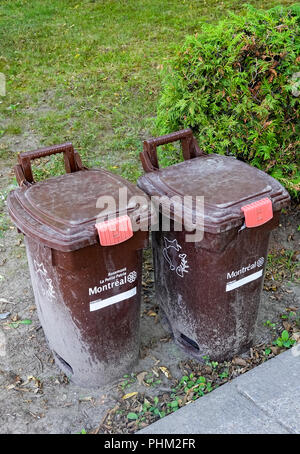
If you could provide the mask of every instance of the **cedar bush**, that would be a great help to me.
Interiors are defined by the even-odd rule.
[[[267,11],[255,9],[248,5],[243,16],[232,14],[217,25],[202,25],[201,32],[188,37],[182,47],[164,68],[162,92],[158,105],[157,126],[156,133],[163,134],[187,127],[192,128],[201,148],[206,152],[233,155],[267,172],[280,181],[294,197],[299,196],[300,183],[299,162],[300,156],[299,135],[300,65],[300,3],[288,7],[277,7]]]

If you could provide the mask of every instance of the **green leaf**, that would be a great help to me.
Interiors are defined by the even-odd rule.
[[[32,324],[32,320],[28,319],[23,319],[25,320],[22,320],[18,323],[21,324],[28,325]]]
[[[177,400],[175,400],[171,402],[170,405],[173,409],[174,408],[178,407],[178,405],[179,405]]]
[[[206,378],[204,376],[200,376],[197,380],[197,383],[205,383],[206,382]]]
[[[136,420],[138,419],[138,415],[136,413],[132,412],[130,412],[129,414],[128,412],[127,418],[130,420]]]
[[[288,340],[289,338],[289,334],[287,330],[284,330],[281,335],[281,337],[284,342]]]
[[[283,346],[287,348],[290,348],[291,346],[291,341],[289,340],[284,342],[283,341]]]
[[[15,322],[11,322],[8,324],[14,328],[18,328],[20,324],[28,325],[32,324],[32,321],[29,319],[26,319],[22,320],[18,320]]]

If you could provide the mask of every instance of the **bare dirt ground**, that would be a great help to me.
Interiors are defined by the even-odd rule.
[[[167,408],[174,397],[174,388],[183,374],[200,367],[175,345],[169,333],[161,323],[159,312],[155,299],[150,248],[145,253],[145,262],[143,282],[143,300],[141,316],[141,345],[139,362],[129,376],[120,377],[120,380],[100,389],[84,389],[71,384],[55,364],[37,317],[23,240],[9,220],[8,228],[0,239],[0,314],[11,313],[0,322],[0,433],[79,433],[83,431],[101,433],[132,433],[160,417],[154,407],[139,421],[128,419],[128,412],[138,414],[145,401],[157,407],[159,402]],[[299,206],[282,216],[280,228],[273,234],[270,250],[280,255],[285,249],[294,251],[287,266],[279,261],[267,274],[260,310],[257,325],[254,349],[235,362],[228,364],[230,374],[223,380],[219,379],[219,385],[267,359],[263,354],[266,344],[270,345],[274,335],[283,329],[279,315],[286,313],[286,308],[294,310],[300,307],[300,290],[289,270],[299,264],[300,234],[298,227],[300,223]],[[10,184],[12,175],[10,167],[4,167],[1,171],[4,188]],[[264,324],[267,320],[278,324],[274,330]],[[204,373],[213,374],[212,367],[206,364]],[[270,358],[281,350],[273,348]],[[188,402],[179,401],[179,407]],[[22,325],[21,320],[31,320]]]

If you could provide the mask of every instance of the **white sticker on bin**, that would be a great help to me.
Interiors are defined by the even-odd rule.
[[[260,270],[260,271],[253,273],[239,280],[230,282],[226,284],[226,292],[230,291],[242,286],[259,278],[263,275],[263,270]]]
[[[125,292],[120,293],[109,298],[104,299],[100,299],[90,302],[90,311],[95,311],[103,308],[117,303],[130,298],[137,294],[137,287],[134,287],[134,288]]]

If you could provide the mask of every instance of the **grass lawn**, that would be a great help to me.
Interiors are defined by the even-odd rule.
[[[85,164],[102,166],[135,181],[141,172],[138,154],[143,139],[152,135],[157,103],[160,87],[160,71],[165,60],[184,39],[185,35],[201,31],[201,24],[206,21],[213,22],[230,11],[239,11],[246,2],[258,7],[268,8],[280,4],[289,5],[295,1],[191,0],[126,0],[2,0],[0,4],[0,72],[5,74],[7,82],[7,95],[0,98],[0,150],[2,162],[10,165],[16,161],[14,142],[20,143],[19,150],[35,149],[35,141],[40,145],[47,145],[69,141],[79,150]],[[36,175],[52,175],[58,172],[61,159],[56,156],[45,162],[38,162],[35,168]],[[31,144],[32,136],[36,140]]]

